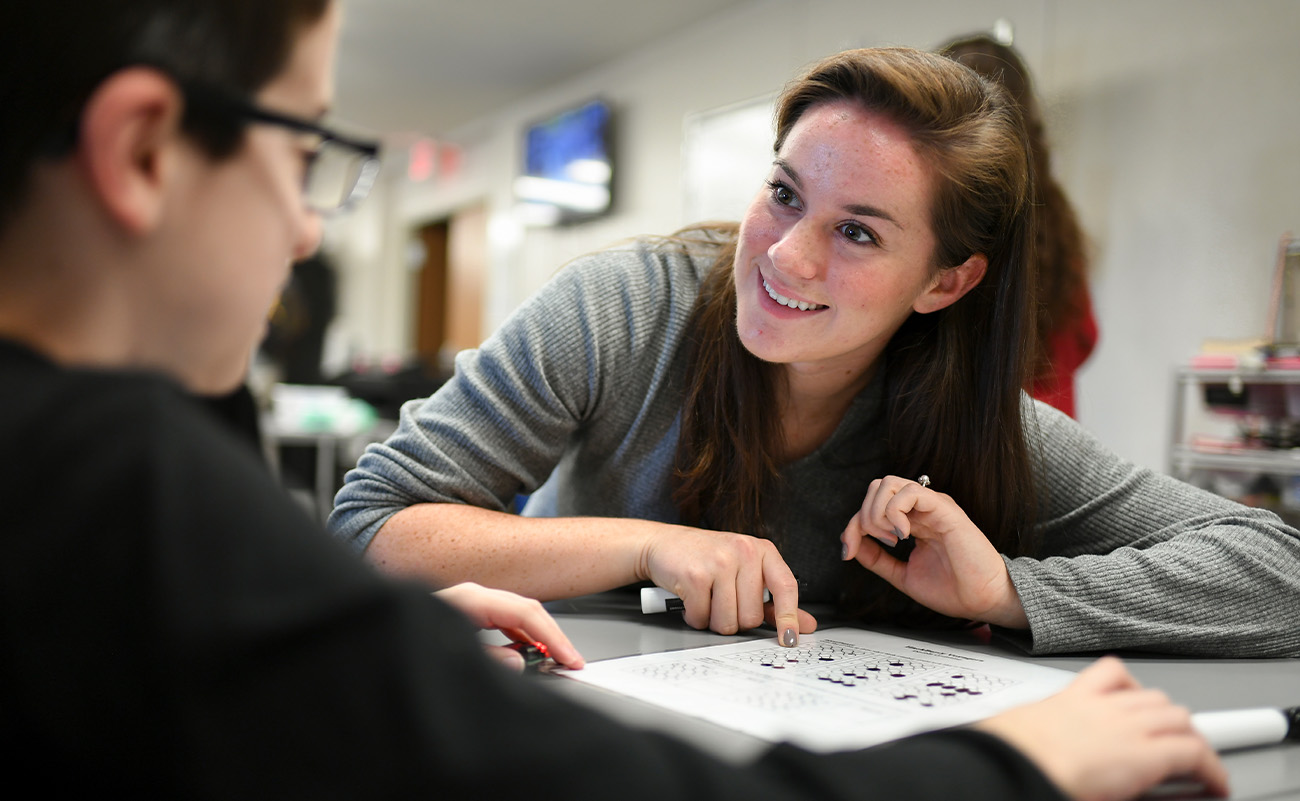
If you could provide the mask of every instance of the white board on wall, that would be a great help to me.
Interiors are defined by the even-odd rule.
[[[684,225],[707,220],[738,220],[766,178],[772,159],[774,95],[689,115],[684,122],[683,151]]]

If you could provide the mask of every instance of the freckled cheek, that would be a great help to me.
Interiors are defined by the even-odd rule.
[[[780,238],[780,231],[779,226],[773,216],[760,207],[751,207],[742,221],[739,234],[740,240],[740,246],[751,254],[765,253],[771,245]]]
[[[841,313],[847,312],[855,327],[874,329],[899,323],[909,315],[908,296],[902,288],[874,281],[859,280],[855,281],[841,281],[830,287],[831,297],[840,299],[836,305]]]
[[[834,300],[834,306],[840,310],[857,313],[869,311],[878,306],[877,288],[874,288],[871,282],[862,280],[862,276],[853,273],[860,270],[850,267],[831,271],[825,284],[829,297]]]
[[[910,277],[896,275],[897,268],[876,273],[869,277],[865,276],[858,289],[869,302],[883,309],[908,307],[921,289],[915,285]]]

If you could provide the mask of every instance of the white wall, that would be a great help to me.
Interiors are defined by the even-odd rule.
[[[953,35],[987,29],[1000,17],[1010,20],[1044,102],[1059,177],[1077,206],[1095,247],[1094,300],[1103,339],[1079,380],[1081,420],[1121,454],[1153,467],[1164,468],[1171,367],[1193,353],[1202,339],[1261,335],[1275,244],[1283,230],[1300,228],[1300,49],[1292,43],[1300,25],[1300,3],[1289,0],[957,0],[905,3],[872,0],[755,0],[454,134],[464,154],[457,174],[417,185],[405,184],[400,159],[387,165],[387,179],[370,211],[338,231],[344,272],[341,326],[357,351],[370,355],[400,354],[408,348],[411,312],[405,298],[404,238],[410,228],[474,202],[486,202],[492,221],[484,322],[492,327],[569,258],[638,233],[666,233],[690,221],[683,217],[682,140],[684,121],[703,112],[769,94],[818,57],[845,47],[899,44],[930,48]],[[519,161],[519,140],[525,123],[599,94],[618,107],[616,213],[604,220],[569,229],[523,230],[512,221],[510,185]],[[431,82],[429,102],[437,102],[437,85]]]
[[[1203,339],[1262,337],[1278,239],[1288,228],[1300,232],[1300,53],[1295,36],[1300,29],[1300,3],[1141,0],[1105,3],[1105,13],[1093,13],[1081,3],[1059,3],[1052,44],[1041,66],[1049,76],[1058,176],[1075,201],[1095,247],[1094,296],[1103,342],[1079,380],[1080,419],[1120,452],[1150,466],[1164,468],[1171,367],[1191,356]]]

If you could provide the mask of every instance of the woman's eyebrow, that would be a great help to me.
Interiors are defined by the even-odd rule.
[[[905,228],[895,217],[879,207],[863,204],[848,204],[843,207],[848,213],[857,216],[863,216],[881,219],[901,229]],[[786,173],[797,189],[803,189],[802,181],[797,171],[785,160],[778,158],[773,161],[773,165]]]

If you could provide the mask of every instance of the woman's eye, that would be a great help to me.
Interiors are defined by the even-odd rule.
[[[860,224],[850,222],[844,223],[841,227],[841,231],[844,236],[851,241],[866,244],[872,244],[876,242],[874,235]]]
[[[797,208],[801,207],[797,195],[786,185],[778,181],[770,181],[769,186],[774,200],[781,205]]]

